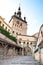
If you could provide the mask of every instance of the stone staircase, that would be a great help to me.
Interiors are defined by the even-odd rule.
[[[38,61],[34,60],[33,56],[15,56],[15,57],[7,59],[1,59],[0,61],[0,65],[40,65]]]

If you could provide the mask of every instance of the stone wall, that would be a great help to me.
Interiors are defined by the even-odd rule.
[[[2,58],[9,57],[7,58],[20,55],[24,55],[23,50],[22,52],[22,48],[12,47],[8,47],[6,48],[0,45],[0,58]]]
[[[0,56],[4,57],[2,56],[6,57],[4,56],[10,56],[8,57],[12,56],[16,56],[20,55],[18,56],[23,55],[31,55],[32,53],[31,54],[31,49],[28,47],[27,46],[24,51],[24,48],[11,47],[8,47],[6,48],[2,46],[0,46]]]

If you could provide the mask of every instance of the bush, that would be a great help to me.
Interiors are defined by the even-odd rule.
[[[15,42],[17,42],[17,41],[16,37],[15,37],[11,35],[10,34],[10,33],[1,26],[0,27],[0,33],[4,34],[4,35]]]

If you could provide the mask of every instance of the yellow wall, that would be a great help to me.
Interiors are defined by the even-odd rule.
[[[0,20],[1,24],[0,25],[3,26],[7,31],[11,32],[12,28],[5,22],[4,17],[3,19],[0,15]],[[7,26],[7,30],[6,28]],[[3,25],[4,23],[4,26]]]

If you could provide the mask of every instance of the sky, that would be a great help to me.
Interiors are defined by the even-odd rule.
[[[40,27],[43,23],[43,0],[0,0],[0,16],[2,16],[5,20],[7,23],[8,23],[11,18],[11,17],[14,13],[16,11],[17,13],[18,9],[18,8],[20,4],[22,15],[22,19],[25,15],[27,22],[27,33],[28,35],[32,35],[38,32]]]

